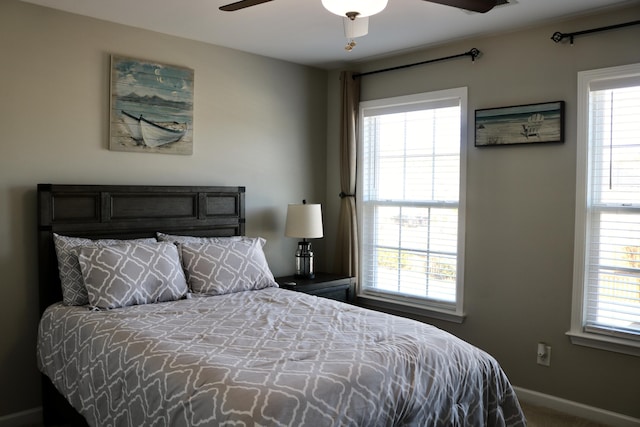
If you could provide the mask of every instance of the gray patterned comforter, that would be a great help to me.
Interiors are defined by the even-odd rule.
[[[69,307],[58,304],[49,307],[41,319],[38,342],[38,363],[41,370],[91,425],[102,426],[251,426],[525,426],[525,422],[514,391],[497,362],[486,353],[433,326],[287,290],[270,288],[262,290],[123,308],[109,311],[90,311],[85,307]]]

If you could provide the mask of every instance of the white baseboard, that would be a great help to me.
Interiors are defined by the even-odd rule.
[[[520,401],[526,403],[536,406],[540,406],[593,421],[608,425],[614,427],[640,427],[640,419],[594,407],[533,391],[514,386],[514,389]]]
[[[42,407],[37,407],[32,409],[11,414],[4,416],[0,416],[0,427],[20,427],[37,425],[42,424]]]

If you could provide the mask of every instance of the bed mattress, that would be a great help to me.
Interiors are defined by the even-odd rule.
[[[100,311],[54,304],[45,311],[40,324],[38,340],[38,366],[91,426],[203,426],[224,424],[246,426],[525,426],[525,421],[511,384],[494,357],[440,329],[423,323],[275,287],[267,289]]]

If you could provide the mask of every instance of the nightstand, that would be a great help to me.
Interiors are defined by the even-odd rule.
[[[327,273],[315,273],[315,278],[311,279],[292,276],[277,277],[275,279],[281,288],[302,292],[309,294],[336,300],[343,302],[352,303],[355,301],[355,278],[347,276]],[[295,285],[289,284],[294,282]]]

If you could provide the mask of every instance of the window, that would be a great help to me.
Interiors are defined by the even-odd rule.
[[[359,175],[358,207],[361,241],[361,296],[375,300],[395,303],[419,309],[420,313],[457,321],[462,319],[462,297],[464,225],[464,177],[466,154],[466,88],[461,88],[415,95],[364,102],[360,105],[361,142],[358,167]]]
[[[570,336],[573,343],[632,354],[640,355],[640,64],[578,73],[578,150],[574,279],[574,296]]]

